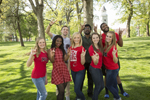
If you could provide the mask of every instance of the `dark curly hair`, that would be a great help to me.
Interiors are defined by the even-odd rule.
[[[62,36],[60,35],[56,35],[53,39],[51,46],[51,49],[56,47],[56,43],[55,45],[57,39],[60,38],[62,39],[62,44],[58,47],[62,50],[63,54],[63,60],[66,53],[64,49],[64,45]]]

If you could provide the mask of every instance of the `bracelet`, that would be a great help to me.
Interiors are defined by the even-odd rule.
[[[53,26],[50,24],[49,22],[49,26]]]

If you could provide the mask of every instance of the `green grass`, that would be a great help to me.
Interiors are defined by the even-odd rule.
[[[31,47],[33,47],[35,43],[36,42],[25,42],[25,47],[20,47],[20,43],[12,42],[1,42],[0,45],[0,100],[35,100],[36,96],[36,88],[32,82],[31,77],[31,72],[33,68],[33,63],[31,67],[26,67],[26,62],[28,58],[27,53],[30,52]],[[136,38],[132,38],[124,39],[124,46],[120,48],[121,47],[118,48],[120,61],[121,65],[120,75],[124,89],[130,96],[129,98],[125,97],[124,97],[119,93],[119,94],[122,98],[122,100],[150,100],[150,60],[150,37],[140,37]],[[56,96],[55,93],[56,89],[55,85],[51,84],[51,76],[52,64],[49,62],[47,65],[48,76],[48,80],[49,82],[46,86],[47,91],[48,93],[47,100],[56,100]],[[85,94],[86,100],[90,100],[92,99],[87,96],[87,77],[84,82],[83,93]],[[71,100],[74,100],[75,96],[73,84],[73,82],[71,82],[71,89],[70,87],[71,93]],[[103,89],[99,96],[99,100],[105,100],[104,97],[105,90]],[[110,92],[110,98],[106,100],[113,100],[113,96]],[[47,47],[50,47],[50,41],[47,42]]]

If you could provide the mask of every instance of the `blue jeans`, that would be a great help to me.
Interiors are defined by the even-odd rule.
[[[115,97],[113,98],[119,99],[120,97],[118,93],[117,80],[117,78],[116,78],[118,74],[119,68],[115,70],[112,70],[106,69],[106,86],[110,91],[113,95]]]
[[[74,90],[77,96],[77,98],[80,98],[81,100],[85,100],[85,97],[81,90],[81,86],[84,78],[85,73],[85,69],[77,72],[75,72],[71,70],[72,77],[74,84]]]
[[[46,100],[47,94],[47,92],[45,86],[45,77],[40,77],[42,78],[32,78],[32,80],[35,85],[37,89],[37,96],[36,100]]]
[[[92,99],[93,100],[98,100],[98,96],[103,89],[104,87],[103,75],[102,70],[97,68],[93,68],[91,65],[89,68],[89,72],[91,73],[93,81],[95,85],[94,93]]]

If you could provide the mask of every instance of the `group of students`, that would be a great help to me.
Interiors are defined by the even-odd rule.
[[[120,34],[115,33],[111,31],[109,31],[109,28],[106,23],[102,23],[100,27],[104,33],[102,35],[97,33],[97,28],[98,27],[94,26],[94,33],[90,34],[92,29],[90,25],[89,24],[83,25],[81,25],[81,28],[79,32],[74,33],[71,39],[67,37],[68,33],[68,28],[67,26],[63,26],[61,30],[62,35],[57,35],[50,32],[50,29],[52,26],[56,21],[51,21],[47,27],[46,29],[46,33],[51,37],[52,41],[51,48],[47,50],[46,49],[46,43],[44,39],[40,37],[37,39],[35,48],[31,50],[30,56],[27,62],[27,67],[31,66],[31,65],[34,60],[34,67],[31,74],[32,80],[35,85],[37,89],[37,96],[36,100],[45,100],[47,96],[47,92],[44,86],[48,83],[47,78],[46,63],[47,63],[49,59],[53,64],[53,68],[51,78],[51,83],[56,85],[57,86],[57,90],[56,94],[57,96],[57,100],[63,100],[64,98],[65,88],[66,90],[66,100],[70,100],[69,96],[70,94],[70,83],[71,79],[70,74],[70,68],[71,70],[71,74],[74,84],[74,90],[76,94],[76,100],[85,100],[85,97],[82,91],[86,70],[87,70],[88,82],[88,96],[92,97],[92,100],[98,100],[98,96],[105,86],[106,92],[108,98],[109,96],[107,91],[109,90],[113,95],[115,100],[121,100],[121,98],[118,93],[117,80],[118,73],[119,69],[118,60],[117,47],[116,43],[120,42],[123,46],[122,37],[120,40],[120,36],[122,33],[122,31],[119,31]],[[93,81],[95,85],[94,93],[93,90],[93,86],[91,88],[91,84],[93,85]],[[129,96],[127,93],[123,91],[124,95],[125,96]],[[107,76],[106,77],[103,81],[103,75]],[[81,34],[84,29],[84,36]]]

